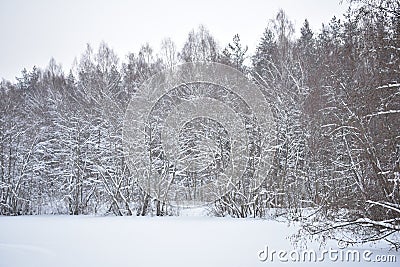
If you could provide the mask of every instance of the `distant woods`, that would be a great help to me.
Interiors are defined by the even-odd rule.
[[[357,0],[350,3],[351,7],[342,21],[334,17],[317,32],[312,31],[307,20],[302,25],[299,38],[295,36],[293,24],[282,10],[268,22],[254,54],[249,54],[247,47],[236,34],[230,43],[222,47],[203,25],[190,32],[182,48],[177,47],[172,39],[164,39],[160,51],[155,51],[147,44],[120,60],[107,43],[101,43],[97,51],[88,46],[74,67],[65,74],[53,58],[45,69],[23,70],[15,84],[4,80],[0,84],[0,215],[61,214],[170,215],[179,211],[157,199],[153,199],[136,184],[135,178],[130,175],[122,151],[122,126],[125,110],[130,99],[145,80],[162,70],[180,63],[202,61],[223,63],[243,72],[262,88],[266,100],[271,105],[276,123],[275,134],[277,141],[273,163],[272,170],[259,189],[245,192],[240,184],[210,207],[216,216],[230,215],[236,217],[266,217],[271,207],[292,219],[304,221],[304,230],[313,233],[332,233],[338,229],[352,230],[363,237],[355,237],[348,242],[375,240],[383,238],[398,246],[389,236],[400,228],[400,1]],[[105,107],[106,100],[116,105]],[[360,235],[359,227],[367,230]],[[312,215],[304,211],[313,209]]]

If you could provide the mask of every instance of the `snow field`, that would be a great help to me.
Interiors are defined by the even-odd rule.
[[[258,259],[258,252],[267,245],[270,249],[278,250],[283,249],[289,251],[294,249],[288,237],[296,232],[298,226],[276,221],[256,219],[239,219],[193,216],[189,215],[181,217],[104,217],[82,216],[36,216],[0,217],[0,267],[15,267],[94,266],[98,267],[107,266],[147,266],[172,266],[176,267],[185,266],[228,266],[232,267],[269,266],[280,266],[288,263],[282,263],[276,260],[263,262]],[[295,263],[296,266],[317,266],[334,266],[339,263],[326,261],[317,263]],[[360,266],[366,263],[341,263],[345,266]],[[382,266],[395,266],[395,263],[386,263]],[[383,254],[389,251],[373,249]],[[317,248],[319,244],[313,243],[311,247]],[[336,247],[335,243],[331,242],[327,244]],[[398,261],[400,254],[396,253]]]

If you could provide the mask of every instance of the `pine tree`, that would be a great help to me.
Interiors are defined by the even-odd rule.
[[[247,46],[243,48],[242,44],[240,42],[240,37],[237,33],[233,38],[232,43],[229,43],[227,47],[222,51],[222,55],[220,59],[221,63],[231,66],[239,70],[240,71],[244,72],[246,71],[246,67],[244,66],[244,62],[246,58],[246,54],[248,50]]]
[[[266,28],[262,38],[259,44],[256,49],[255,55],[252,58],[253,65],[254,67],[254,71],[263,76],[264,76],[271,67],[273,63],[276,59],[276,54],[277,46],[275,36],[271,29]]]

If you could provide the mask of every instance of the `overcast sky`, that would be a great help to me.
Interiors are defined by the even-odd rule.
[[[340,18],[347,8],[347,1],[340,5],[340,0],[241,0],[232,0],[222,1],[212,0],[192,1],[176,0],[156,1],[152,0],[132,1],[113,1],[107,0],[89,1],[69,0],[71,1],[51,0],[26,1],[18,0],[0,0],[0,77],[13,81],[25,66],[29,70],[35,65],[44,69],[52,56],[63,66],[64,70],[69,70],[75,57],[79,57],[85,49],[86,43],[90,43],[96,50],[102,39],[123,59],[130,52],[136,52],[142,44],[148,42],[157,52],[160,47],[161,40],[170,36],[176,43],[180,49],[190,30],[203,23],[216,39],[221,47],[225,47],[231,40],[234,34],[239,33],[244,44],[249,46],[250,52],[254,50],[269,20],[282,8],[295,25],[297,34],[305,18],[309,19],[312,29],[318,32],[322,23],[327,22],[335,15]]]

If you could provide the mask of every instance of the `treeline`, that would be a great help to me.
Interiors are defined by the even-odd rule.
[[[89,45],[75,66],[66,75],[53,58],[45,69],[24,70],[15,84],[4,80],[0,83],[0,215],[45,214],[68,214],[165,215],[177,212],[171,206],[151,197],[141,190],[127,168],[122,149],[122,127],[125,110],[130,99],[146,79],[164,69],[180,63],[203,61],[225,63],[243,72],[262,88],[265,97],[270,104],[275,117],[277,142],[272,170],[258,190],[246,192],[239,186],[212,205],[215,214],[239,217],[265,217],[269,208],[279,208],[292,218],[304,218],[304,208],[314,208],[315,213],[305,221],[305,229],[314,233],[334,230],[343,227],[354,229],[364,226],[368,228],[366,240],[386,238],[400,228],[400,1],[359,0],[350,2],[350,7],[343,20],[334,18],[317,33],[311,31],[307,19],[302,26],[300,38],[295,38],[293,25],[282,10],[270,21],[254,54],[250,55],[237,34],[223,50],[204,26],[190,32],[182,49],[178,49],[171,39],[165,39],[159,52],[155,53],[149,45],[142,46],[138,53],[130,53],[122,62],[105,42],[100,44],[98,51],[93,51]]]

